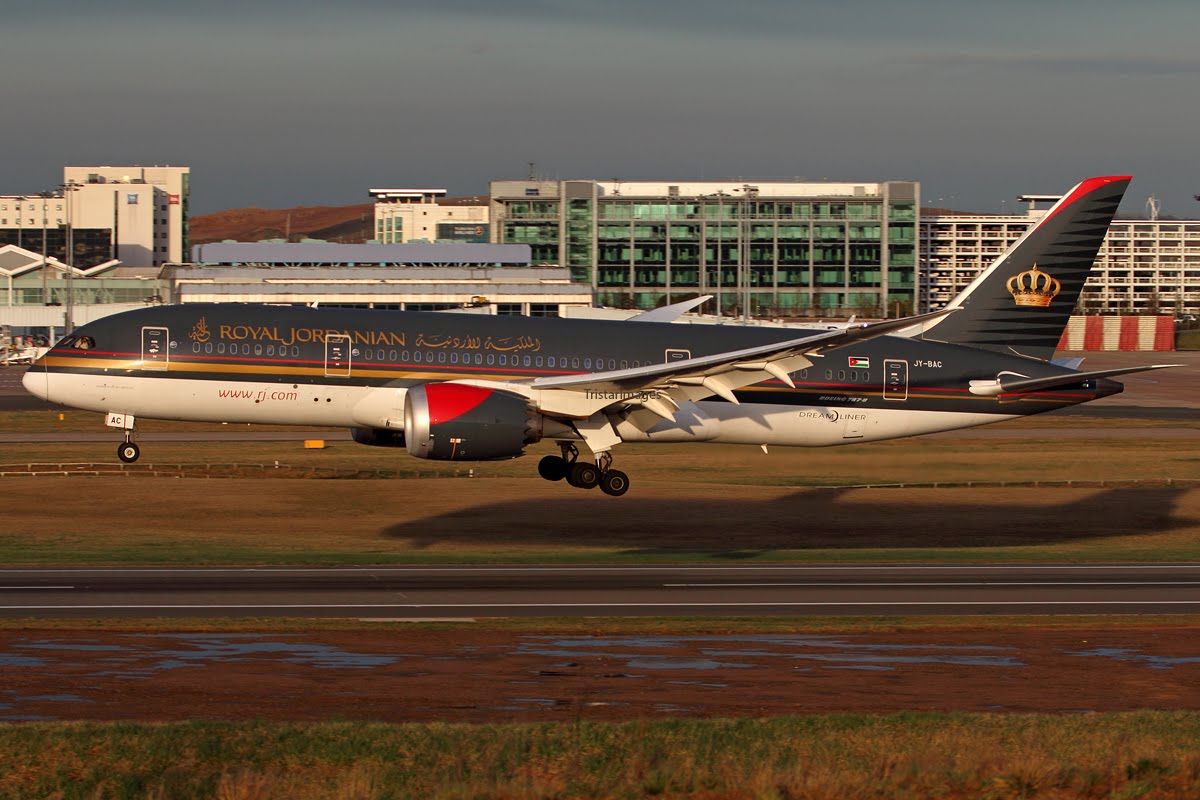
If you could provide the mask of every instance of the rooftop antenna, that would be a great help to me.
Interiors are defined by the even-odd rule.
[[[536,180],[535,162],[531,161],[527,163],[529,168],[528,173],[527,180],[533,181]]]
[[[1160,202],[1156,196],[1152,195],[1147,198],[1146,206],[1148,218],[1152,221],[1156,221],[1158,219],[1161,206]]]

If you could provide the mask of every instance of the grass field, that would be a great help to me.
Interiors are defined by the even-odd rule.
[[[372,562],[747,559],[861,560],[1014,559],[1119,560],[1200,559],[1200,456],[1159,427],[1090,428],[1071,419],[1070,436],[1029,423],[1016,438],[990,439],[970,434],[821,449],[774,449],[766,456],[756,447],[721,445],[647,445],[622,447],[618,462],[635,480],[630,493],[619,499],[537,479],[535,460],[552,448],[538,445],[523,459],[466,465],[416,460],[399,451],[336,441],[324,450],[303,450],[298,442],[149,442],[143,447],[143,463],[258,464],[386,471],[394,480],[306,480],[269,477],[270,470],[235,479],[116,477],[7,477],[0,480],[7,506],[0,527],[0,562],[14,565],[101,563],[367,563]],[[5,445],[3,463],[114,461],[108,443]],[[1016,483],[1021,486],[933,488],[927,484]],[[840,487],[917,482],[920,487],[863,489]],[[1117,485],[1045,486],[1045,482],[1082,481]]]
[[[111,798],[413,798],[546,797],[854,798],[1195,797],[1200,791],[1200,713],[1139,712],[1130,714],[1071,716],[939,714],[857,715],[740,720],[505,725],[265,724],[198,723],[154,726],[34,723],[0,728],[0,797]]]

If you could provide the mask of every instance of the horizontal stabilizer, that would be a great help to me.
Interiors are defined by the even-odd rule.
[[[996,380],[985,381],[975,380],[971,381],[970,390],[972,394],[984,396],[997,396],[1007,394],[1037,391],[1048,389],[1075,386],[1088,381],[1152,370],[1182,366],[1175,364],[1153,365],[1118,368],[1085,372],[1077,372],[1042,378],[1030,378],[1014,373],[1002,373]]]
[[[627,319],[626,321],[641,322],[652,322],[669,323],[674,321],[683,314],[699,306],[712,299],[713,295],[704,295],[692,299],[643,312]]]

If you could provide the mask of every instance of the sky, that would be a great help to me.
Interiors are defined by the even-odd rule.
[[[489,181],[527,177],[638,180],[919,180],[923,204],[979,212],[1016,212],[1019,193],[1061,193],[1090,175],[1134,175],[1122,212],[1143,213],[1152,194],[1166,216],[1200,217],[1197,145],[1200,128],[1200,4],[1194,0],[1004,0],[838,0],[254,0],[177,3],[161,0],[62,0],[8,7],[0,33],[0,148],[0,194],[23,194],[54,188],[65,165],[170,164],[191,167],[193,215],[231,208],[365,203],[372,187],[445,187],[451,196],[486,195]]]

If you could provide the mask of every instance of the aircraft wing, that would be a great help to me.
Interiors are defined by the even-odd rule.
[[[619,370],[535,379],[527,385],[541,395],[540,410],[544,413],[576,417],[586,416],[610,406],[639,405],[665,419],[672,419],[680,404],[716,395],[736,404],[735,390],[767,380],[775,379],[794,387],[789,374],[812,365],[811,357],[818,357],[828,350],[899,331],[953,312],[944,309],[933,313],[901,319],[862,324],[755,347],[677,361]],[[583,396],[599,402],[578,402]]]

